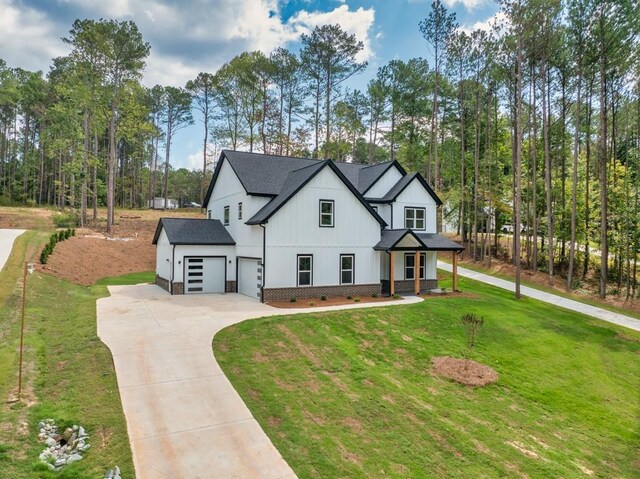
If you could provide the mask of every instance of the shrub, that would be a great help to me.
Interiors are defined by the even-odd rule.
[[[62,230],[58,232],[58,242],[64,241],[66,239],[65,236],[64,230]]]
[[[69,212],[58,213],[54,215],[52,219],[57,228],[68,228],[77,226],[79,222],[79,216],[77,212],[73,211],[67,211]]]
[[[355,303],[359,303],[361,301],[360,298],[354,298],[354,301]]]
[[[72,228],[71,231],[71,236],[75,236],[76,232],[75,228]]]
[[[291,297],[290,300],[291,304],[292,303],[298,302],[297,301],[296,297]]]
[[[372,296],[373,298],[377,298],[378,297],[377,293],[373,293]]]
[[[352,298],[352,296],[347,296],[346,298],[347,300],[351,300]]]
[[[394,294],[393,297],[395,299],[399,299],[400,297],[400,295],[398,294]]]
[[[461,315],[461,322],[466,334],[466,350],[464,354],[465,358],[469,357],[475,344],[481,330],[484,324],[484,318],[472,313]]]
[[[323,295],[320,297],[321,301],[326,301],[327,299],[328,298],[324,295]]]
[[[57,233],[55,233],[51,235],[49,243],[51,245],[55,245],[58,241],[58,237]]]

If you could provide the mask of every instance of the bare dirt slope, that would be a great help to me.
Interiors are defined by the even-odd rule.
[[[163,211],[141,210],[117,210],[114,228],[112,234],[106,233],[106,210],[99,210],[98,220],[89,221],[87,228],[76,228],[76,236],[57,244],[46,265],[40,265],[42,271],[82,285],[91,285],[101,278],[137,272],[153,271],[155,267],[155,246],[151,243],[160,217],[203,217],[198,210]],[[27,215],[23,212],[12,215],[14,227],[27,227],[34,210],[28,208]]]

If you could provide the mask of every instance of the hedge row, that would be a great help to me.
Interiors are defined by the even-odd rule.
[[[47,264],[49,255],[53,252],[55,247],[56,243],[63,241],[67,239],[72,236],[75,236],[75,229],[70,228],[60,231],[51,235],[49,243],[46,245],[41,253],[40,260],[41,264]]]

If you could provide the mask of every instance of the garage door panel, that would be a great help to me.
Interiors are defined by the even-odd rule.
[[[260,299],[260,291],[262,284],[262,267],[259,260],[254,259],[238,258],[238,291],[239,293],[255,299]]]
[[[225,267],[226,259],[223,257],[187,257],[185,260],[185,294],[204,293],[223,293],[225,290]]]

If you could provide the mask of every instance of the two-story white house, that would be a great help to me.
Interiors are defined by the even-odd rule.
[[[418,293],[437,288],[436,264],[438,251],[452,251],[454,257],[463,247],[436,233],[436,210],[443,203],[419,173],[409,174],[395,161],[372,165],[345,163],[224,150],[219,159],[205,199],[207,219],[162,218],[159,222],[153,242],[157,247],[156,283],[173,294],[237,292],[264,301],[271,301],[326,296],[358,296],[403,293]]]

